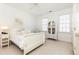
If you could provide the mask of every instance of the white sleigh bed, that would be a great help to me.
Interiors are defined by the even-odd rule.
[[[46,43],[45,42],[45,34],[43,32],[35,33],[27,33],[29,34],[23,33],[18,33],[15,31],[13,31],[11,35],[11,39],[10,40],[17,45],[20,49],[24,51],[24,55],[28,53],[29,52],[42,44]]]

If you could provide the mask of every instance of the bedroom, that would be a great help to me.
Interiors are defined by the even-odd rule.
[[[0,25],[1,35],[2,33],[1,37],[1,41],[0,46],[1,46],[0,51],[0,55],[21,55],[25,54],[30,55],[68,55],[79,54],[78,45],[78,35],[79,37],[77,30],[78,32],[78,25],[79,27],[78,22],[79,24],[78,18],[79,14],[78,13],[79,8],[79,4],[71,3],[0,3]],[[1,45],[6,43],[7,42],[2,43],[2,39],[4,39],[4,37],[7,37],[8,41],[7,45],[9,46],[3,46]],[[5,31],[6,30],[8,31]],[[8,36],[5,36],[6,35]],[[22,50],[24,51],[21,51]]]

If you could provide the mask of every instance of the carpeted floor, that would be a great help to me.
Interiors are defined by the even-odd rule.
[[[7,47],[0,48],[0,55],[23,55],[23,53],[19,48],[12,44],[8,47],[6,46]]]
[[[70,43],[58,41],[50,40],[46,40],[46,43],[38,48],[29,53],[28,55],[73,55],[73,53],[72,44]],[[19,48],[12,44],[8,47],[0,48],[0,55],[23,55],[23,53]]]

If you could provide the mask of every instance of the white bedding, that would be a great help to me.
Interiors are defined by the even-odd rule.
[[[37,34],[39,33],[30,33],[18,32],[13,32],[10,40],[14,43],[20,48],[23,50],[24,49],[24,45],[25,41],[24,43],[25,39],[27,42],[25,43],[29,42],[27,43],[30,43],[28,38],[27,40],[27,37],[32,36]],[[35,39],[34,41],[36,41]],[[32,42],[33,42],[33,41],[32,40]]]
[[[21,35],[17,35],[15,36],[10,40],[17,45],[18,47],[19,45],[19,48],[23,49],[24,41],[24,37]]]
[[[27,33],[23,31],[20,31],[16,29],[13,29],[11,32],[11,39],[9,39],[19,47],[19,48],[24,49],[23,47],[24,43],[24,38],[25,40],[24,36],[25,36],[29,33],[31,32],[27,32]]]
[[[24,28],[23,24],[17,23],[17,22],[16,23],[20,25],[18,26],[17,24],[11,31],[11,39],[10,40],[14,43],[21,49],[23,50],[24,54],[24,55],[34,49],[40,45],[45,43],[45,37],[44,33],[31,33],[31,32],[28,28]],[[18,21],[19,21],[19,20],[18,19]]]
[[[23,51],[24,47],[23,48],[24,45],[24,41],[27,40],[27,41],[29,40],[25,38],[28,36],[35,34],[35,33],[22,34],[16,34],[18,33],[14,34],[13,34],[12,38],[10,40],[18,46],[19,46],[19,49],[20,47]]]
[[[24,32],[12,31],[11,35],[11,39],[10,40],[17,45],[20,49],[24,51],[24,55],[25,54],[29,52],[40,45],[45,43],[45,34],[41,32],[37,33],[28,33]]]

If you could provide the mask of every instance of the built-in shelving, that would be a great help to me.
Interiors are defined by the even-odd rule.
[[[55,36],[56,33],[56,26],[55,21],[49,21],[48,24],[48,38],[56,39],[56,36],[55,38],[56,35]]]
[[[50,21],[48,24],[48,33],[51,34],[55,34],[55,22],[54,21]]]

